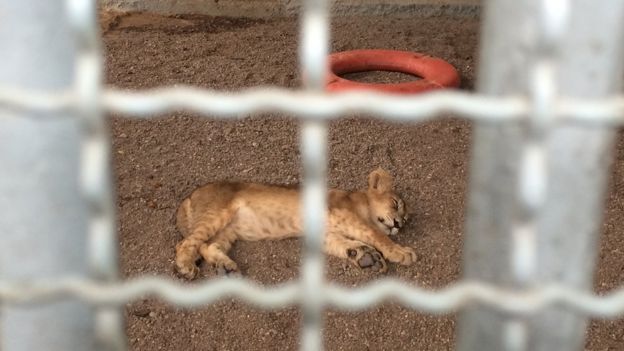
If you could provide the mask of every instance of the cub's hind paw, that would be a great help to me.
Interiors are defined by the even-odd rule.
[[[175,266],[175,270],[178,275],[188,280],[192,280],[196,278],[199,272],[199,268],[194,264],[190,264],[182,265],[178,263]]]
[[[374,270],[382,273],[387,271],[387,265],[385,260],[381,254],[375,249],[369,246],[361,246],[356,248],[347,250],[347,255],[349,260],[357,267],[361,269],[366,269],[370,268]]]
[[[241,275],[237,265],[235,262],[231,261],[229,262],[219,262],[214,265],[216,269],[217,274],[221,276],[237,277]]]

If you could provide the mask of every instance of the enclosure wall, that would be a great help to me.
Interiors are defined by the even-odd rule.
[[[101,0],[99,5],[104,8],[115,9],[123,11],[143,11],[164,14],[201,14],[217,16],[250,17],[267,17],[294,16],[300,11],[302,0],[170,0]],[[387,15],[408,16],[419,15],[426,16],[446,14],[463,15],[475,15],[479,12],[481,0],[336,0],[332,2],[331,13],[335,15]]]

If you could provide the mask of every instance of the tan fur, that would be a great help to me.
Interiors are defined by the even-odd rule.
[[[251,241],[301,236],[302,224],[300,213],[300,193],[298,189],[249,183],[217,183],[204,186],[196,190],[182,202],[177,212],[177,226],[184,238],[176,247],[176,269],[183,276],[189,279],[195,278],[198,272],[196,261],[201,257],[217,268],[219,272],[229,273],[238,271],[237,264],[226,255],[235,240]],[[328,254],[347,259],[360,268],[371,268],[382,271],[387,269],[385,259],[408,266],[415,261],[415,252],[410,248],[401,246],[393,242],[388,236],[396,233],[407,219],[405,204],[393,191],[393,178],[380,167],[369,175],[368,190],[353,192],[331,189],[328,195],[328,224],[324,242],[324,250]]]

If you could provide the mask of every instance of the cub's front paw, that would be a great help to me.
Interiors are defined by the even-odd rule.
[[[412,248],[404,246],[400,246],[396,245],[398,246],[392,248],[386,258],[392,262],[398,263],[402,265],[409,265],[413,264],[416,260],[416,253]]]
[[[196,266],[194,262],[186,263],[188,262],[182,262],[176,261],[175,268],[176,271],[178,275],[188,280],[192,280],[196,278],[199,272],[199,268]]]
[[[382,272],[382,273],[387,271],[387,266],[386,262],[381,254],[375,249],[371,247],[367,246],[361,246],[356,248],[347,250],[347,255],[349,260],[357,267],[361,269],[365,269],[370,268],[376,271]]]

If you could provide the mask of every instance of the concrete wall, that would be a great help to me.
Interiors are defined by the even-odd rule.
[[[165,14],[201,14],[217,16],[252,17],[260,17],[291,16],[296,14],[300,8],[301,0],[100,0],[100,5],[104,8],[126,11],[141,11]],[[478,14],[482,0],[333,0],[332,5],[332,13],[339,16],[350,15],[386,15],[409,16],[420,15],[424,16],[443,15],[463,15],[472,16]]]

